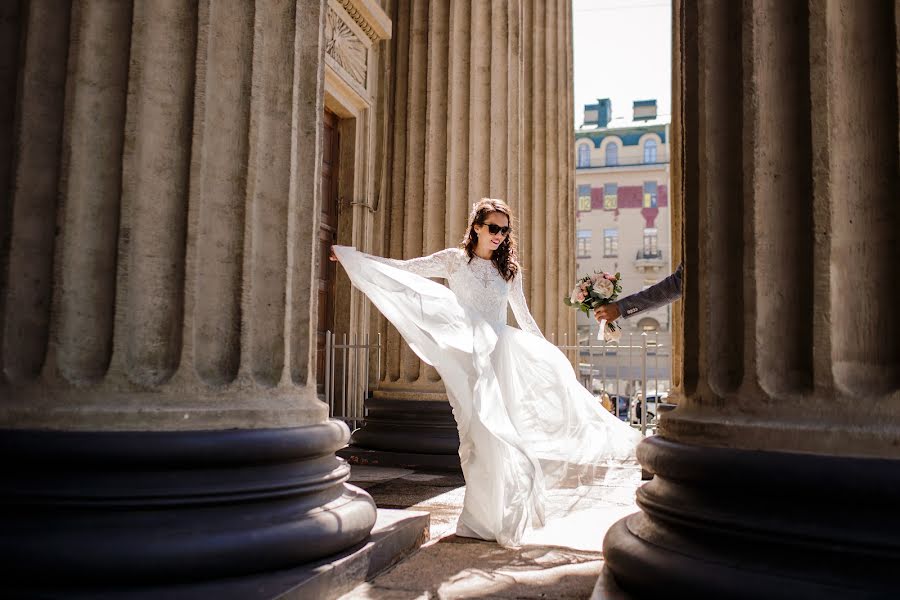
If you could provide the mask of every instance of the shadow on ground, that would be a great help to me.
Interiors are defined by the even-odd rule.
[[[589,598],[603,565],[600,553],[573,550],[554,546],[537,546],[509,549],[493,544],[450,535],[433,544],[424,547],[407,559],[372,581],[357,588],[341,600],[457,599],[470,598],[564,599]]]
[[[363,488],[372,496],[379,508],[406,509],[427,501],[447,492],[462,487],[465,483],[461,475],[416,473],[388,481],[371,484]],[[421,479],[410,479],[410,477],[424,477]]]

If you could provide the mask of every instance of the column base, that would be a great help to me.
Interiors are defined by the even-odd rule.
[[[408,453],[365,449],[350,445],[338,451],[336,454],[352,465],[415,469],[420,469],[432,471],[450,471],[457,472],[461,471],[460,455]]]
[[[659,597],[676,589],[681,597],[799,599],[896,597],[896,569],[900,561],[900,521],[895,514],[900,496],[900,461],[692,446],[654,437],[644,440],[638,448],[639,462],[656,476],[639,490],[637,500],[643,512],[626,517],[611,528],[604,541],[605,572],[630,598]],[[598,585],[598,590],[614,587]]]
[[[5,458],[0,469],[0,490],[5,504],[0,519],[0,567],[6,588],[29,592],[50,583],[64,590],[135,590],[210,581],[290,569],[342,551],[366,539],[376,520],[375,504],[365,492],[346,483],[350,467],[333,453],[347,440],[348,431],[341,422],[328,423],[288,429],[169,432],[68,432],[11,430],[0,432],[0,450]]]
[[[459,439],[457,427],[449,402],[445,400],[407,400],[378,397],[366,399],[365,424],[351,435],[351,444],[357,448],[406,454],[443,455],[458,455]]]
[[[120,600],[156,600],[160,599],[195,600],[224,599],[247,600],[297,599],[334,600],[400,561],[416,550],[427,540],[430,518],[427,512],[379,509],[378,520],[368,539],[334,555],[295,568],[216,580],[166,585],[151,585],[140,587],[60,588],[51,581],[45,582],[46,587],[25,590],[3,587],[7,597],[64,598],[68,600],[94,600],[101,598]]]

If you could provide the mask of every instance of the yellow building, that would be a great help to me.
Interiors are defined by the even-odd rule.
[[[656,100],[634,101],[631,118],[613,118],[610,99],[600,99],[597,103],[585,106],[584,123],[575,130],[576,179],[576,271],[580,276],[598,270],[622,273],[623,296],[641,291],[672,272],[669,196],[669,121],[658,117]],[[644,343],[640,333],[648,332],[647,341],[653,348],[650,355],[650,377],[663,389],[667,388],[670,377],[671,307],[663,307],[620,322],[624,330],[623,342]],[[635,381],[640,378],[635,366],[631,371],[621,368],[614,375],[612,364],[619,361],[627,365],[627,356],[592,360],[597,370],[606,362],[607,374],[596,374],[593,385],[620,393],[633,393]],[[583,313],[578,316],[579,339],[585,340],[594,321]]]

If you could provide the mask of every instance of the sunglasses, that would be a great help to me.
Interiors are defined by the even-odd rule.
[[[501,226],[491,223],[481,223],[487,227],[491,235],[495,235],[499,233],[505,236],[509,233],[511,227],[505,226],[501,227]]]

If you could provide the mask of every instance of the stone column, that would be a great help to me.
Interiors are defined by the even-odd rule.
[[[40,0],[4,6],[0,77],[7,91],[0,106],[1,160],[0,174],[3,271],[0,283],[0,416],[4,510],[0,522],[0,550],[6,588],[36,596],[77,585],[93,592],[158,586],[162,596],[170,586],[266,573],[312,562],[365,540],[375,520],[374,504],[363,491],[345,484],[350,469],[333,453],[347,441],[347,427],[327,420],[327,408],[315,396],[314,291],[315,232],[320,166],[324,2],[129,2],[84,0],[69,4]]]
[[[574,218],[573,211],[571,6],[566,0],[508,2],[399,0],[394,18],[392,77],[390,81],[387,160],[389,174],[384,184],[374,251],[390,257],[411,258],[458,245],[464,234],[471,205],[482,197],[504,198],[513,207],[528,300],[537,321],[547,335],[574,334],[574,315],[561,309],[562,290],[574,279]],[[353,435],[353,444],[365,449],[447,457],[447,465],[457,463],[458,437],[443,385],[434,369],[421,363],[393,329],[380,319],[386,345],[384,367],[374,398],[367,403],[367,424]]]
[[[598,584],[597,596],[609,595],[613,581],[635,597],[653,597],[674,589],[686,597],[759,598],[890,597],[896,594],[896,566],[900,557],[900,526],[895,516],[900,490],[900,317],[897,312],[900,211],[898,183],[898,4],[889,2],[784,2],[761,0],[739,3],[680,0],[675,3],[676,192],[681,205],[686,266],[678,408],[661,419],[659,434],[639,446],[639,459],[656,477],[637,492],[641,511],[612,526],[603,546],[608,571]]]

